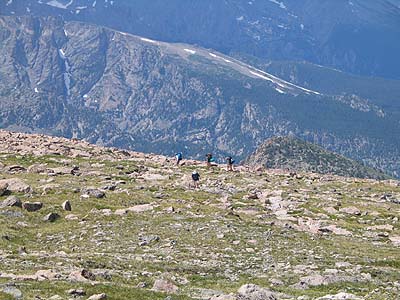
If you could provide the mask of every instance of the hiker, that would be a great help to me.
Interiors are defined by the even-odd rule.
[[[227,156],[229,157],[226,157],[227,167],[227,171],[233,171],[233,165],[235,161],[233,160],[231,156]]]
[[[209,154],[206,154],[206,161],[207,167],[215,166],[217,165],[213,164],[211,163],[215,161],[214,159],[215,158],[213,158],[211,153],[207,153]]]
[[[175,156],[176,158],[176,164],[178,167],[183,158],[183,156],[182,152],[178,152],[178,154],[177,152]]]
[[[194,188],[199,188],[199,184],[200,176],[198,172],[197,171],[193,171],[192,174],[192,178],[194,186]]]

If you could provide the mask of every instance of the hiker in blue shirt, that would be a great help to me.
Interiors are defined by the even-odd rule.
[[[206,154],[206,163],[207,167],[216,166],[216,164],[211,164],[215,161],[211,153],[207,153],[209,154]]]
[[[183,155],[182,152],[178,152],[178,154],[177,152],[175,156],[176,158],[176,165],[178,166],[182,160],[183,159]]]

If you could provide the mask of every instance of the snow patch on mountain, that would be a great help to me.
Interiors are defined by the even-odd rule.
[[[44,3],[46,4],[50,6],[51,6],[63,9],[68,9],[69,6],[73,4],[74,0],[72,0],[66,4],[64,4],[56,0],[51,0],[51,1]],[[39,3],[42,3],[40,0]]]
[[[279,5],[279,7],[283,9],[287,9],[286,5],[282,2],[280,2],[276,0],[269,0],[269,1],[278,5]]]
[[[70,66],[65,55],[65,52],[61,49],[58,50],[60,58],[64,61],[65,71],[67,71],[63,73],[65,88],[68,96],[70,96],[71,76],[70,71],[69,73],[70,67]]]
[[[194,54],[196,54],[196,51],[189,49],[186,48],[183,50],[193,55]]]
[[[150,43],[154,44],[158,44],[158,42],[147,38],[140,38],[140,40]]]

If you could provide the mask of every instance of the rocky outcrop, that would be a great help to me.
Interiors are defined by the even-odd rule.
[[[379,170],[369,168],[360,163],[324,149],[314,144],[309,143],[294,137],[276,137],[267,140],[263,144],[259,146],[257,150],[243,161],[243,163],[254,167],[260,166],[268,168],[273,168],[284,169],[292,171],[311,172],[326,174],[332,174],[349,177],[371,178],[378,179],[386,179],[390,177]],[[349,208],[341,208],[346,212],[352,213]],[[292,176],[297,176],[294,172]]]

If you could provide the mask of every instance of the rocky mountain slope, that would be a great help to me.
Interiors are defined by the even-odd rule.
[[[80,22],[66,22],[59,18],[12,17],[0,17],[1,62],[0,73],[0,115],[1,127],[31,132],[43,132],[70,137],[84,138],[93,143],[123,147],[140,151],[172,154],[178,151],[184,151],[186,156],[203,157],[205,153],[212,151],[216,157],[223,157],[229,154],[239,160],[247,156],[258,145],[271,136],[293,134],[322,146],[383,169],[396,176],[400,171],[400,146],[398,112],[378,103],[351,95],[333,95],[294,84],[215,51],[182,44],[164,43]]]
[[[0,2],[0,13],[9,15],[62,16],[67,20],[82,21],[109,27],[118,30],[169,42],[181,42],[200,45],[207,48],[215,49],[226,54],[241,53],[271,60],[307,61],[353,73],[369,76],[377,76],[400,79],[400,67],[398,57],[400,50],[400,8],[397,0],[340,0],[336,1],[324,0],[255,0],[251,1],[229,0],[205,0],[201,1],[191,0],[156,1],[138,0],[133,1],[121,0],[108,1],[104,0],[8,0]]]
[[[303,173],[293,176],[280,170],[253,171],[247,166],[236,167],[234,172],[226,172],[224,164],[208,170],[201,161],[184,160],[184,166],[176,167],[173,158],[95,146],[82,141],[0,131],[0,207],[0,299],[210,299],[214,300],[299,299],[375,299],[396,299],[400,291],[399,281],[400,211],[400,184],[393,180],[379,181]],[[190,175],[195,168],[201,174],[200,189],[190,188]]]
[[[275,137],[268,140],[258,147],[256,151],[243,161],[244,164],[252,166],[262,166],[267,168],[284,169],[291,171],[313,172],[323,174],[331,174],[349,177],[384,179],[390,178],[381,171],[369,168],[356,161],[344,157],[332,152],[326,150],[316,145],[306,142],[294,137]]]

